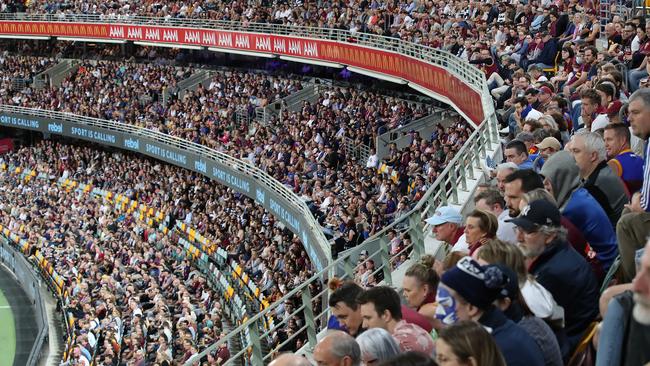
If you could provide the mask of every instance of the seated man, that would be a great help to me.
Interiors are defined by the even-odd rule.
[[[467,250],[467,244],[463,238],[464,228],[462,224],[463,222],[463,218],[457,210],[450,206],[442,206],[436,210],[433,216],[430,217],[425,220],[426,223],[432,226],[432,230],[436,239],[446,243],[453,248],[454,251],[460,251]]]
[[[402,319],[402,313],[400,303],[400,298],[397,292],[391,288],[386,286],[378,286],[368,289],[359,295],[358,300],[363,320],[363,325],[365,329],[376,328],[381,328],[387,330],[398,342],[402,351],[406,352],[411,351],[421,352],[432,356],[435,348],[432,337],[422,328],[414,324],[408,323]]]
[[[560,224],[561,217],[559,209],[551,202],[544,200],[538,200],[529,203],[522,211],[520,216],[511,220],[518,227],[518,236],[519,246],[530,263],[529,272],[536,277],[537,281],[552,294],[558,304],[565,309],[565,327],[571,350],[577,346],[585,331],[598,314],[597,306],[599,293],[596,278],[589,265],[566,241],[566,230]]]
[[[605,211],[610,221],[613,228],[615,228],[625,205],[628,201],[628,197],[621,179],[614,173],[607,163],[607,154],[604,140],[598,133],[581,130],[574,135],[570,143],[570,150],[573,155],[580,172],[582,185],[598,202]]]
[[[643,171],[644,159],[632,152],[630,143],[631,139],[631,134],[629,128],[622,124],[609,124],[604,129],[604,139],[608,160],[608,164],[613,171],[622,179],[630,194],[634,193],[640,190],[643,182]]]
[[[359,346],[353,337],[341,331],[330,331],[316,346],[313,353],[313,357],[318,365],[331,365],[354,366],[360,365],[361,359],[361,351]]]
[[[545,178],[544,184],[547,191],[552,194],[561,210],[563,216],[570,220],[581,232],[591,247],[596,253],[596,257],[602,266],[603,272],[602,276],[606,273],[618,254],[616,234],[603,208],[585,188],[581,187],[578,176],[579,169],[573,157],[566,151],[562,151],[553,155],[542,169],[541,173]]]

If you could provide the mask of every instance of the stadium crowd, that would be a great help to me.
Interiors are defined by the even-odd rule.
[[[140,7],[130,3],[111,4],[86,2],[59,3],[34,1],[26,10],[32,12],[101,14],[108,19],[144,15],[174,18],[197,18],[304,25],[381,34],[444,49],[484,70],[505,136],[503,164],[484,164],[487,182],[474,197],[475,210],[464,217],[452,207],[443,207],[427,220],[438,240],[447,243],[450,253],[443,262],[428,259],[409,268],[402,284],[407,306],[401,306],[399,294],[360,273],[357,282],[331,283],[332,332],[320,341],[313,354],[317,364],[434,364],[433,355],[439,364],[516,365],[559,365],[591,352],[597,365],[636,365],[649,363],[650,315],[650,182],[648,156],[650,129],[650,91],[647,87],[650,25],[641,17],[612,16],[602,30],[596,3],[543,1],[524,4],[470,2],[351,2],[244,4],[158,2]],[[397,126],[425,113],[365,91],[325,90],[320,100],[265,126],[254,125],[231,132],[225,128],[236,109],[247,111],[301,88],[297,82],[271,81],[265,76],[218,76],[209,87],[163,106],[154,94],[150,100],[132,104],[132,97],[152,88],[161,92],[163,83],[173,84],[179,76],[144,65],[151,78],[135,73],[140,92],[114,98],[100,86],[123,68],[139,70],[141,66],[102,63],[88,67],[98,74],[97,87],[78,72],[65,82],[67,90],[49,90],[47,95],[9,93],[2,103],[65,110],[154,128],[225,151],[261,167],[303,197],[323,224],[339,231],[351,247],[407,211],[450,160],[471,132],[461,123],[437,130],[430,138],[415,137],[406,151],[392,151],[383,163],[372,157],[362,166],[342,150],[342,137],[366,143],[382,129]],[[245,248],[236,257],[255,273],[255,249],[273,254],[280,248],[258,239],[256,249]],[[261,211],[247,222],[230,221],[239,235],[274,219]],[[200,206],[180,211],[179,216],[199,227],[207,221]],[[181,193],[167,209],[203,204],[191,193]],[[173,201],[161,187],[153,194],[143,187],[142,196],[166,205]],[[275,365],[305,364],[304,358],[286,354],[274,360]],[[127,171],[119,189],[133,189],[133,175]],[[304,267],[289,276],[303,281],[311,273]],[[115,108],[97,107],[103,97],[107,103],[122,98]],[[226,110],[213,107],[199,114],[207,101]],[[257,210],[251,202],[239,215]],[[212,234],[213,240],[220,240],[218,227]],[[67,95],[77,94],[69,105]],[[86,80],[86,90],[76,91]]]
[[[0,212],[2,225],[28,242],[32,257],[38,251],[64,279],[64,289],[69,295],[63,309],[71,315],[75,341],[68,363],[78,365],[107,365],[149,363],[168,365],[182,363],[200,348],[217,340],[222,336],[222,297],[209,287],[206,279],[190,262],[171,236],[166,236],[137,219],[137,215],[116,212],[108,201],[59,186],[58,178],[72,175],[79,169],[94,177],[98,184],[103,181],[107,187],[120,187],[117,175],[106,181],[99,172],[110,169],[115,175],[119,170],[120,159],[112,159],[95,151],[51,143],[44,143],[37,146],[24,148],[3,157],[3,164],[24,169],[36,169],[43,176],[32,181],[6,171],[2,175],[2,207]],[[219,351],[219,357],[226,357],[227,351]]]
[[[262,74],[235,72],[217,72],[207,84],[177,99],[177,83],[191,74],[191,69],[176,69],[170,66],[107,61],[84,63],[57,87],[8,93],[0,97],[3,104],[49,109],[117,121],[151,129],[190,140],[243,159],[263,169],[306,201],[321,223],[331,228],[337,237],[342,236],[347,247],[354,246],[411,209],[467,139],[471,131],[466,124],[459,122],[447,128],[439,127],[431,137],[413,136],[413,144],[404,150],[391,149],[389,156],[381,163],[373,153],[368,162],[359,162],[345,153],[346,138],[355,144],[373,146],[378,134],[424,116],[429,112],[422,106],[376,93],[344,88],[321,88],[322,94],[314,103],[307,102],[296,112],[285,111],[266,126],[254,121],[249,125],[235,123],[238,110],[252,117],[255,109],[304,88],[299,81],[274,77]],[[164,93],[170,93],[169,101],[163,104]]]

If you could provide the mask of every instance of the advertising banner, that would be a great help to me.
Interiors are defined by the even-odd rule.
[[[484,119],[480,93],[450,73],[442,67],[433,65],[417,58],[367,46],[354,44],[352,39],[345,43],[335,41],[301,37],[236,31],[166,26],[154,26],[93,23],[18,21],[0,21],[0,34],[10,35],[17,34],[35,36],[57,36],[150,42],[221,48],[304,58],[339,63],[389,75],[406,80],[447,98],[472,121],[478,126]]]
[[[317,271],[321,270],[328,264],[331,255],[329,247],[322,247],[313,230],[308,223],[301,210],[273,189],[262,182],[248,175],[234,167],[227,165],[208,156],[202,156],[198,153],[186,150],[163,141],[157,141],[152,134],[144,136],[98,127],[61,119],[48,119],[15,113],[1,112],[0,117],[0,126],[12,127],[37,131],[80,139],[144,154],[174,165],[192,170],[231,188],[253,199],[260,204],[284,224],[300,238],[309,256]]]

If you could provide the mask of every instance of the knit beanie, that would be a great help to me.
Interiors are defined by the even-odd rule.
[[[508,277],[504,274],[500,268],[496,266],[483,266],[468,256],[461,259],[456,266],[447,271],[442,275],[441,282],[449,288],[455,291],[469,303],[481,309],[487,309],[499,296],[503,296],[502,292],[508,281]]]

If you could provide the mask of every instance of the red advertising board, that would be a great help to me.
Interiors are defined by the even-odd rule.
[[[414,58],[396,53],[354,44],[300,37],[206,29],[174,27],[87,23],[0,21],[0,34],[12,35],[57,36],[122,40],[191,45],[250,51],[314,59],[339,63],[389,75],[407,80],[447,98],[478,126],[484,118],[480,93],[444,69]]]

